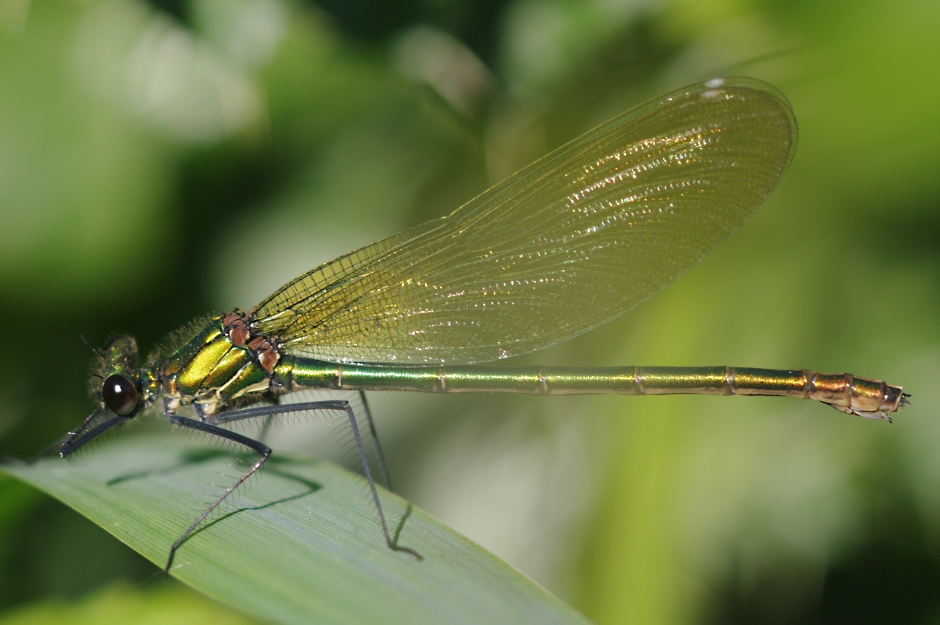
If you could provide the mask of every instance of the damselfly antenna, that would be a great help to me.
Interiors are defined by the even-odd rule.
[[[98,349],[91,345],[83,335],[79,332],[79,336],[81,339],[97,358],[103,362],[105,361],[105,357]]]

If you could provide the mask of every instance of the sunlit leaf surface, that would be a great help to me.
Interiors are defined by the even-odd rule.
[[[274,455],[261,476],[237,496],[237,500],[187,541],[177,554],[171,575],[225,604],[272,623],[538,623],[585,623],[581,616],[527,578],[465,538],[385,491],[382,499],[400,542],[421,552],[423,560],[387,549],[361,479],[329,463]],[[33,466],[7,465],[6,470],[56,497],[83,514],[161,567],[171,544],[221,487],[211,484],[229,481],[218,474],[237,471],[226,453],[215,451],[181,436],[137,437],[100,448],[71,464],[52,457]]]

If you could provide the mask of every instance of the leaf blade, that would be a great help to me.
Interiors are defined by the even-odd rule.
[[[318,623],[587,623],[581,615],[485,550],[388,492],[381,493],[393,529],[401,522],[399,543],[419,550],[424,560],[387,549],[359,477],[326,462],[274,455],[259,478],[239,492],[236,504],[198,530],[178,551],[172,572],[176,578],[226,605],[275,623],[309,623],[314,616]],[[221,456],[182,436],[137,436],[109,445],[70,464],[51,458],[34,465],[8,464],[2,468],[77,510],[161,567],[171,544],[229,479],[212,473]],[[217,481],[214,487],[206,487],[207,478]]]

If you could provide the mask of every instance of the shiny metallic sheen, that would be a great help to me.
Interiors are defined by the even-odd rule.
[[[225,330],[225,318],[220,316],[212,319],[209,324],[184,343],[160,363],[158,377],[164,380],[164,395],[175,405],[194,403],[204,414],[211,414],[229,402],[249,394],[267,391],[270,387],[270,377],[258,361],[257,356],[245,343],[235,344]]]
[[[427,367],[345,365],[294,357],[284,359],[275,372],[276,380],[286,389],[309,388],[460,393],[464,392],[493,393],[501,392],[542,395],[597,394],[648,395],[681,394],[782,396],[817,400],[849,413],[864,416],[896,411],[902,399],[902,389],[879,381],[855,377],[850,374],[824,374],[806,370],[779,370],[727,367],[610,367],[588,368],[554,367],[493,367],[479,366]]]

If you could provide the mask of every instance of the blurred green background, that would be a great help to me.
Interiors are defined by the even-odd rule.
[[[790,171],[769,200],[728,242],[654,299],[603,328],[523,360],[548,364],[732,365],[846,371],[906,386],[914,403],[890,424],[856,419],[806,401],[751,398],[537,398],[374,394],[371,399],[398,492],[542,583],[598,623],[940,623],[940,81],[940,4],[932,0],[827,2],[763,0],[364,0],[311,2],[271,0],[0,0],[0,454],[29,457],[88,414],[85,373],[90,355],[79,334],[98,346],[114,331],[134,333],[144,354],[164,335],[202,313],[250,306],[295,275],[356,246],[451,210],[529,161],[635,104],[684,84],[720,75],[744,74],[769,80],[790,97],[800,125],[800,147]],[[0,479],[0,623],[246,622],[170,581],[145,581],[155,568],[83,518],[7,477]],[[327,449],[304,430],[271,437],[275,452]]]

